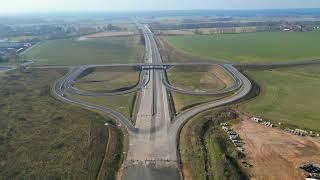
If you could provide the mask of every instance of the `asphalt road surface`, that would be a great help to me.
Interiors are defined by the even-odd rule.
[[[161,179],[165,177],[167,179],[179,179],[179,175],[177,165],[176,147],[169,132],[171,121],[169,111],[168,99],[166,88],[162,82],[162,70],[154,70],[149,71],[151,77],[149,82],[142,90],[140,96],[140,104],[137,115],[135,128],[138,129],[137,133],[130,134],[129,141],[129,149],[126,160],[124,164],[124,171],[122,179]],[[146,49],[146,56],[145,63],[161,63],[161,58],[151,31],[146,26],[142,26],[145,35]]]

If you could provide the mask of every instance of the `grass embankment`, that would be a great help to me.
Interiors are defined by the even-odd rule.
[[[320,105],[320,65],[307,65],[303,66],[268,70],[250,70],[246,73],[261,86],[261,93],[258,97],[247,103],[241,108],[245,111],[257,116],[261,116],[275,122],[280,122],[302,128],[312,129],[315,130],[320,129],[320,113],[319,109]]]
[[[45,41],[41,43],[37,46],[32,49],[25,54],[27,58],[32,59],[37,64],[47,64],[52,65],[56,64],[67,65],[90,64],[97,64],[120,63],[133,63],[141,61],[143,54],[143,46],[140,44],[138,36],[132,36],[128,37],[108,37],[92,39],[85,40],[81,41],[69,39],[57,40]]]
[[[171,92],[175,107],[176,113],[178,114],[182,112],[183,111],[200,104],[207,103],[211,101],[217,100],[222,98],[225,96],[216,95],[218,96],[197,96],[184,94],[176,92]]]
[[[106,96],[102,96],[96,97],[90,96],[72,95],[72,97],[79,99],[95,104],[120,112],[126,116],[127,118],[132,119],[133,112],[135,100],[136,100],[136,93],[132,93],[123,95]]]
[[[220,129],[219,123],[225,120],[231,120],[234,122],[235,115],[227,111],[216,110],[214,111],[208,111],[200,114],[192,118],[183,128],[180,135],[179,147],[183,166],[183,172],[186,179],[200,180],[205,179],[246,179],[243,169],[239,166],[238,159],[238,154],[235,148],[228,139],[227,135]]]
[[[185,66],[179,67],[181,66],[177,66],[173,68],[171,68],[168,72],[167,70],[168,79],[173,86],[178,87],[182,89],[194,91],[207,91],[212,92],[220,90],[232,85],[233,81],[232,79],[221,67],[217,66],[205,66],[207,67],[199,66],[188,66],[190,67]]]
[[[221,35],[198,35],[176,36],[167,36],[166,38],[168,42],[182,52],[188,55],[215,60],[229,61],[236,63],[265,63],[284,62],[313,59],[320,59],[320,52],[318,47],[318,43],[320,40],[320,33],[316,32],[260,32],[258,33],[223,34]],[[173,58],[171,61],[175,61]]]
[[[102,179],[114,179],[116,172],[120,165],[120,160],[122,153],[121,141],[122,135],[117,131],[109,137],[108,128],[103,124],[106,122],[112,123],[110,119],[102,117],[95,113],[66,104],[55,99],[50,94],[51,90],[51,86],[56,79],[60,77],[67,72],[63,70],[34,70],[30,73],[22,74],[18,72],[11,72],[10,74],[1,76],[0,85],[0,158],[0,176],[4,179],[96,179],[100,166],[107,167],[109,169],[101,168],[108,172],[102,175]],[[111,148],[107,151],[106,158],[109,159],[102,164],[106,151],[107,143]]]
[[[204,66],[194,67],[187,66],[185,67],[176,67],[169,70],[168,75],[168,79],[172,85],[184,89],[193,91],[202,90],[212,92],[223,89],[229,87],[233,84],[233,80],[224,70],[217,66],[203,67]],[[171,92],[175,107],[176,113],[178,114],[183,111],[194,106],[223,98],[225,95],[198,96],[179,93],[177,92]]]
[[[107,71],[109,70],[103,71],[95,71],[79,79],[75,85],[76,88],[83,90],[97,92],[110,92],[126,90],[130,89],[137,85],[139,82],[139,71],[136,71],[132,69],[133,70],[121,71],[111,71],[113,70]]]

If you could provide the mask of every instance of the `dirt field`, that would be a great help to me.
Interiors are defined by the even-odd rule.
[[[195,33],[189,30],[161,30],[160,33],[164,35],[192,35]]]
[[[134,32],[128,31],[117,31],[113,32],[103,32],[92,34],[87,35],[79,37],[78,40],[84,40],[92,38],[108,37],[119,36],[130,36],[135,34]]]
[[[252,177],[255,179],[281,180],[304,179],[304,172],[298,167],[308,162],[320,163],[320,138],[302,137],[293,135],[276,128],[272,128],[255,123],[257,122],[252,121],[245,117],[243,122],[242,120],[234,129],[238,132],[245,143],[244,148],[246,149],[247,157],[247,162],[252,165],[253,165],[251,173]]]

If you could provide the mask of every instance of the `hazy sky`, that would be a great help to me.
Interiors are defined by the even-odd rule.
[[[259,9],[282,8],[313,8],[320,7],[320,0],[0,0],[0,13],[13,12],[48,11],[58,11],[81,10],[92,10],[90,11],[99,10],[115,11],[140,10],[173,10],[180,9],[178,10],[187,9]]]

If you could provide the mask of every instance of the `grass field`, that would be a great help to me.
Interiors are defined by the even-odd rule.
[[[0,80],[0,173],[0,179],[96,179],[99,169],[104,172],[101,177],[103,179],[114,179],[121,162],[122,150],[122,136],[118,130],[110,132],[104,124],[106,122],[112,123],[111,119],[102,117],[95,113],[66,104],[55,99],[50,94],[51,90],[51,86],[55,80],[65,74],[65,70],[52,70],[34,70],[30,73],[22,74],[18,72],[11,72],[7,75],[1,75]],[[106,153],[107,143],[108,145],[108,150]]]
[[[223,89],[232,85],[233,79],[224,71],[220,67],[216,66],[205,67],[201,66],[193,67],[188,66],[184,67],[177,66],[169,70],[167,74],[168,75],[168,79],[172,85],[184,89],[194,91],[215,91]],[[177,92],[171,92],[177,114],[187,109],[200,104],[220,99],[224,97],[224,95],[202,96],[197,96],[179,93]]]
[[[248,112],[255,115],[264,117],[275,122],[281,122],[298,127],[316,130],[320,130],[320,113],[319,109],[320,105],[320,65],[307,65],[303,66],[279,69],[259,71],[248,71],[247,74],[256,81],[261,87],[261,95],[246,104],[243,109]]]
[[[205,103],[223,98],[225,96],[218,96],[220,95],[214,96],[197,96],[184,94],[176,92],[171,92],[174,103],[176,112],[178,114],[183,111],[190,108],[200,104]]]
[[[227,61],[238,63],[266,63],[283,62],[303,60],[314,59],[320,59],[320,52],[318,47],[318,43],[320,40],[320,33],[316,32],[261,32],[259,33],[246,33],[234,34],[212,35],[199,35],[177,36],[167,36],[166,38],[168,42],[182,52],[186,54],[214,60]]]
[[[137,36],[133,36],[131,37],[109,37],[94,39],[80,41],[76,40],[67,39],[61,40],[57,40],[45,41],[41,43],[37,46],[29,51],[25,54],[27,58],[32,59],[37,64],[47,64],[51,65],[56,64],[68,65],[89,64],[97,64],[120,63],[133,63],[142,61],[143,51],[143,46],[139,42]]]
[[[95,97],[89,96],[73,95],[73,97],[92,103],[105,107],[109,108],[116,111],[123,113],[127,118],[131,119],[133,114],[133,110],[136,97],[136,93],[129,93],[131,94],[121,95],[109,96]]]
[[[198,118],[201,116],[197,116],[188,121],[188,122],[182,129],[180,135],[179,147],[180,149],[180,154],[183,166],[183,171],[185,179],[191,179],[198,180],[205,179],[206,176],[205,171],[205,157],[202,150],[202,146],[200,141],[200,137],[199,137],[201,132],[202,124],[203,123],[201,118]]]
[[[232,85],[233,81],[231,77],[221,68],[218,66],[202,67],[196,66],[198,67],[181,67],[175,66],[177,67],[172,68],[168,71],[167,72],[169,82],[174,86],[177,87],[188,90],[197,91],[217,91],[225,88],[231,85]]]
[[[95,71],[80,79],[79,79],[75,85],[76,88],[88,91],[101,92],[111,92],[121,90],[131,89],[139,83],[139,71],[130,70],[124,71],[109,71],[105,70],[107,71]]]
[[[241,179],[240,176],[242,170],[239,166],[237,159],[234,146],[229,142],[227,137],[218,124],[222,121],[227,120],[232,120],[227,111],[225,112],[217,109],[215,110],[207,111],[199,114],[189,120],[187,124],[182,129],[180,136],[179,146],[183,167],[183,171],[185,179],[192,179],[196,180],[209,179]]]

